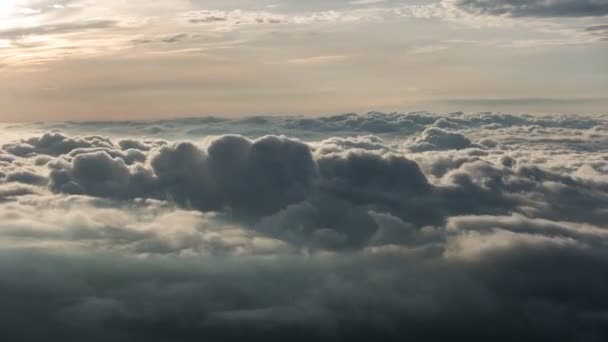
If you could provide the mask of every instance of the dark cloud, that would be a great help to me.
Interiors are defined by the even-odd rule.
[[[0,333],[2,337],[10,340],[31,341],[67,338],[75,333],[92,341],[164,341],[176,339],[185,341],[207,339],[222,341],[252,340],[281,341],[285,339],[330,341],[343,340],[365,341],[371,338],[395,341],[412,338],[443,342],[446,337],[470,341],[498,340],[548,341],[555,340],[582,341],[600,341],[606,336],[605,313],[607,293],[604,284],[608,279],[603,272],[608,260],[602,248],[584,248],[563,240],[497,232],[483,235],[467,234],[455,239],[446,258],[414,254],[343,255],[330,258],[316,257],[291,257],[279,262],[245,257],[236,260],[228,258],[134,259],[100,254],[72,256],[40,253],[2,253],[0,291],[4,308],[1,319],[10,323]],[[479,256],[462,254],[467,243],[477,243],[482,249]],[[36,321],[36,329],[27,329],[32,319]]]
[[[455,4],[462,9],[477,14],[502,15],[507,15],[515,17],[595,17],[608,15],[608,1],[604,0],[456,0]]]
[[[4,184],[0,184],[0,202],[2,202],[20,197],[21,196],[29,195],[34,194],[38,191],[36,188],[30,186],[19,184],[17,184],[13,183]]]
[[[159,186],[173,199],[183,204],[187,203],[204,210],[235,210],[242,213],[256,215],[275,212],[288,205],[305,199],[311,190],[313,180],[316,174],[316,168],[309,146],[300,142],[280,137],[269,136],[253,141],[240,136],[224,136],[211,142],[205,151],[192,144],[182,143],[162,148],[154,153],[150,163],[157,177]]]
[[[49,133],[5,144],[0,152],[0,297],[3,341],[67,340],[76,334],[89,341],[235,341],[240,340],[363,341],[444,340],[483,341],[604,341],[607,335],[608,233],[608,117],[546,116],[495,114],[368,113],[315,118],[267,117],[234,120],[207,118],[169,121],[112,123],[66,123],[52,127],[79,134]],[[194,136],[223,130],[234,133],[197,140]],[[279,131],[294,132],[303,140],[266,134]],[[137,137],[155,131],[171,141]],[[36,130],[52,128],[42,123]]]
[[[208,16],[206,17],[189,19],[189,22],[194,24],[203,23],[223,22],[229,20],[225,17],[215,16]]]
[[[145,186],[152,186],[149,173],[141,167],[136,167],[132,170],[126,165],[123,159],[111,157],[108,153],[102,151],[100,152],[87,153],[78,155],[69,163],[57,163],[52,167],[54,168],[50,175],[51,183],[51,188],[56,191],[72,194],[87,194],[96,196],[111,197],[125,197],[132,198],[139,197],[146,194]]]
[[[516,161],[503,158],[492,163],[473,157],[432,159],[422,163],[432,176],[441,178],[440,184],[432,184],[416,162],[389,151],[389,146],[379,150],[380,140],[370,145],[370,140],[328,139],[315,146],[314,154],[310,146],[299,141],[273,136],[250,140],[241,136],[232,135],[215,138],[200,146],[190,143],[180,143],[157,147],[148,152],[130,149],[139,159],[133,160],[121,150],[75,150],[50,163],[50,188],[58,193],[81,194],[119,199],[148,198],[171,201],[187,208],[193,208],[206,212],[225,212],[240,218],[257,222],[256,229],[283,237],[283,231],[289,232],[293,226],[298,231],[289,233],[299,244],[344,247],[363,247],[379,229],[370,212],[386,213],[419,227],[440,224],[451,215],[474,214],[505,214],[515,211],[525,212],[537,198],[551,199],[551,206],[536,206],[536,215],[551,219],[559,219],[563,216],[596,224],[606,217],[601,208],[608,204],[604,197],[605,185],[578,179],[525,164],[515,169]],[[421,133],[421,139],[435,144],[433,149],[447,150],[467,147],[470,141],[459,134],[446,132],[435,127]],[[576,209],[582,202],[589,211],[580,212]],[[95,140],[82,137],[82,141]],[[571,199],[578,199],[573,206]]]
[[[591,26],[586,28],[586,31],[592,32],[599,31],[604,31],[608,30],[608,25],[597,25],[595,26]]]
[[[423,131],[420,136],[416,139],[414,144],[408,148],[418,152],[422,151],[437,150],[449,150],[453,149],[458,150],[469,148],[474,146],[468,138],[462,134],[451,132],[435,127],[431,127]]]
[[[416,163],[403,157],[395,155],[383,155],[367,152],[349,152],[341,154],[331,154],[322,156],[318,161],[320,172],[325,180],[324,186],[336,192],[367,190],[372,193],[388,193],[393,192],[403,195],[415,195],[429,191],[430,187],[426,178]]]
[[[36,185],[46,185],[48,181],[46,177],[43,176],[30,171],[18,171],[11,173],[7,174],[4,179],[5,182],[11,183],[11,182],[27,184]]]
[[[188,38],[189,36],[188,34],[180,33],[182,34],[178,34],[171,36],[167,37],[162,39],[162,42],[167,43],[176,43]]]

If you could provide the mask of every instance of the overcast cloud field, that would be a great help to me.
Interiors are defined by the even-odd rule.
[[[0,342],[608,342],[608,0],[0,0]]]
[[[252,117],[244,119],[199,118],[156,121],[38,123],[5,125],[0,157],[0,285],[2,336],[5,341],[69,340],[74,336],[90,341],[258,341],[368,341],[377,339],[388,341],[517,341],[605,341],[608,329],[608,116],[545,116],[416,112],[352,114],[320,117]]]

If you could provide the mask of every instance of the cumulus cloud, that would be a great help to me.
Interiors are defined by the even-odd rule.
[[[40,154],[55,156],[72,152],[77,149],[84,148],[102,147],[109,148],[113,147],[112,143],[106,137],[90,136],[83,138],[71,138],[59,133],[47,133],[39,137],[35,137],[11,144],[3,146],[4,150],[14,155],[24,157]]]
[[[7,325],[0,334],[3,339],[29,341],[67,338],[75,333],[89,340],[152,341],[213,339],[220,342],[247,339],[274,341],[290,338],[325,341],[377,339],[443,341],[446,336],[469,341],[554,340],[597,341],[606,339],[607,276],[599,271],[608,267],[608,117],[538,116],[496,114],[370,113],[311,118],[289,117],[260,117],[236,120],[207,118],[149,122],[37,124],[19,140],[5,144],[0,151],[0,296],[5,309],[0,317]],[[284,131],[298,139],[271,134]],[[154,131],[154,138],[140,137]],[[28,329],[34,319],[37,329]]]
[[[435,127],[430,127],[421,133],[420,137],[417,138],[414,145],[410,146],[410,149],[414,151],[443,150],[448,150],[453,149],[458,150],[468,148],[473,146],[470,140],[465,136],[463,134],[451,132]]]
[[[149,172],[139,165],[130,169],[122,158],[114,157],[103,151],[76,155],[71,162],[60,160],[50,165],[53,169],[50,174],[51,188],[56,191],[71,194],[88,194],[96,196],[115,197],[128,197],[133,198],[144,194],[146,187],[151,185]]]
[[[213,210],[232,209],[239,212],[254,214],[272,213],[290,204],[304,199],[311,190],[312,181],[316,173],[316,169],[310,149],[306,144],[281,137],[269,136],[252,141],[240,136],[225,136],[212,140],[204,150],[192,144],[182,143],[162,148],[154,152],[150,162],[159,184],[174,199],[182,203],[189,203],[204,210]]]

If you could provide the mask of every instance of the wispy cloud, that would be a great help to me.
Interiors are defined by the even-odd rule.
[[[351,1],[350,4],[355,5],[366,5],[379,4],[385,2],[385,0],[353,0],[355,1]]]
[[[436,52],[445,50],[449,48],[448,46],[444,45],[420,45],[422,46],[417,46],[413,47],[410,51],[411,54],[423,54]]]
[[[602,41],[607,39],[604,17],[583,15],[585,6],[562,0],[528,2],[529,8],[511,1],[457,1],[453,0],[395,1],[282,1],[272,3],[260,0],[208,1],[161,0],[157,1],[23,0],[15,2],[0,23],[0,62],[5,89],[0,94],[0,101],[17,113],[49,112],[74,116],[81,111],[98,113],[120,110],[104,104],[109,97],[128,106],[129,111],[184,114],[202,112],[246,114],[252,106],[263,112],[277,113],[292,111],[308,113],[374,109],[394,110],[424,102],[432,98],[465,96],[550,97],[558,90],[562,93],[574,92],[573,97],[598,96],[606,86],[601,74],[588,69],[601,69]],[[573,64],[569,57],[585,53],[584,49],[593,50],[588,61]],[[38,92],[50,80],[64,84],[52,91]],[[75,93],[98,105],[85,107]],[[214,81],[196,82],[193,78],[206,79],[211,74]],[[144,73],[147,82],[133,82]],[[411,93],[411,83],[421,90]],[[355,103],[344,104],[344,99],[354,99]],[[113,71],[99,74],[98,69]],[[513,7],[507,13],[504,4]],[[193,77],[192,70],[201,71]]]
[[[593,26],[590,26],[586,28],[585,27],[585,31],[595,37],[597,37],[602,40],[608,40],[608,25],[597,25]]]
[[[346,60],[350,58],[349,56],[341,55],[326,55],[322,56],[318,56],[299,58],[289,59],[287,62],[291,64],[300,65],[314,65],[323,64],[334,63]]]
[[[90,20],[92,21],[74,22],[42,25],[29,27],[23,27],[0,30],[0,39],[20,39],[33,36],[62,35],[67,34],[80,33],[93,30],[99,30],[117,27],[119,22],[112,20]]]
[[[599,17],[608,15],[608,1],[604,0],[529,0],[525,1],[517,0],[447,0],[452,2],[458,7],[466,11],[477,14],[502,15],[506,15],[514,17]]]

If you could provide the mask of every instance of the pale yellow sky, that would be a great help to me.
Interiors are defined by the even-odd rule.
[[[606,112],[608,101],[608,55],[606,17],[601,6],[591,13],[562,11],[561,0],[552,8],[533,0],[525,12],[498,7],[472,8],[465,0],[373,1],[278,1],[244,0],[225,1],[165,0],[158,1],[14,0],[0,4],[0,89],[1,122],[77,119],[119,119],[206,115],[295,114],[315,114],[375,110],[486,110],[528,112]]]

